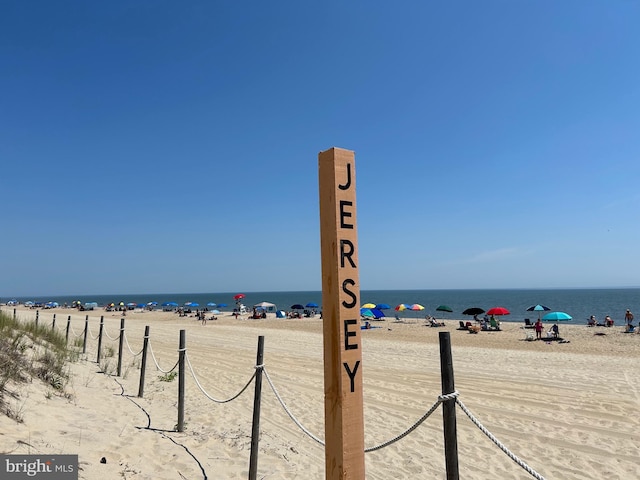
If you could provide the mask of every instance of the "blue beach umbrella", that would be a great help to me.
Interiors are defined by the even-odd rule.
[[[162,306],[165,307],[177,307],[178,305],[178,303],[174,302],[170,301],[172,302],[166,302],[162,303]]]
[[[572,319],[572,317],[566,313],[562,312],[550,312],[542,317],[543,322],[544,321],[568,321]]]
[[[217,304],[213,302],[209,302],[208,304],[207,302],[207,306],[212,307],[216,307],[217,305]]]
[[[548,311],[552,310],[548,307],[543,305],[538,304],[527,308],[527,311],[537,311],[540,319],[540,312],[544,311]]]
[[[383,303],[376,305],[376,309],[381,310],[389,309],[391,308],[390,305]]]
[[[316,303],[307,303],[306,306],[306,308],[318,308],[318,304]]]
[[[219,304],[218,303],[218,307],[223,308],[223,307],[227,307],[227,304],[223,303]]]
[[[375,315],[374,314],[371,309],[365,308],[361,308],[360,311],[360,315],[363,317],[370,318],[374,318]]]

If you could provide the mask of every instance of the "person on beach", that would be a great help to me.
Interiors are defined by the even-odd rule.
[[[536,333],[536,339],[542,339],[543,324],[542,323],[541,319],[538,319],[535,324],[534,326]]]
[[[559,336],[559,328],[557,324],[553,324],[549,331],[552,334],[553,338],[558,338]]]
[[[615,324],[614,323],[613,319],[609,316],[607,315],[605,318],[605,326],[607,327],[611,327]]]
[[[632,325],[634,318],[633,314],[631,313],[629,309],[627,309],[625,315],[625,320],[628,326],[632,326]]]
[[[590,326],[592,327],[597,325],[597,323],[596,319],[594,315],[591,315],[588,321],[588,326]]]

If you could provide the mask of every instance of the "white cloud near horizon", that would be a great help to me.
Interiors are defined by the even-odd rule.
[[[476,254],[470,257],[454,260],[448,263],[452,265],[461,265],[472,264],[489,263],[528,256],[534,253],[532,249],[517,247],[508,247],[499,249],[483,251]]]

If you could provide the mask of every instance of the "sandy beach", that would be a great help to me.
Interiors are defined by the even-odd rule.
[[[64,395],[36,381],[14,387],[16,397],[5,399],[23,421],[0,416],[0,451],[9,454],[79,454],[80,479],[229,479],[248,477],[253,397],[253,384],[235,401],[219,404],[207,397],[225,399],[237,393],[254,373],[258,335],[265,335],[265,369],[289,409],[310,432],[323,439],[322,319],[236,319],[227,313],[204,325],[195,319],[168,312],[126,312],[126,343],[122,376],[115,376],[121,315],[115,312],[56,309],[40,311],[39,321],[50,326],[54,312],[57,317],[56,328],[64,329],[71,314],[71,342],[78,341],[88,313],[90,330],[86,354],[71,365]],[[429,327],[414,318],[399,322],[389,319],[362,333],[364,393],[365,447],[375,446],[405,431],[433,405],[441,392],[438,332],[450,331],[457,391],[460,400],[499,441],[546,479],[632,479],[640,477],[640,423],[637,413],[640,404],[639,335],[623,333],[623,327],[607,328],[560,324],[560,335],[569,342],[526,341],[522,324],[502,322],[502,331],[473,334],[458,329],[458,320],[447,320],[445,327]],[[258,479],[324,479],[324,449],[290,420],[265,379],[263,386]],[[409,436],[383,449],[365,454],[367,479],[445,478],[441,407]],[[533,478],[486,437],[458,407],[457,416],[460,477],[469,479]],[[200,386],[189,373],[186,379],[185,432],[176,433],[178,380],[164,381],[152,358],[148,359],[144,398],[138,398],[140,353],[147,324],[155,360],[166,371],[178,361],[179,330],[185,329],[187,354]],[[96,363],[97,337],[101,314],[106,320],[102,351],[110,355]],[[17,307],[18,318],[34,319],[36,311]],[[3,311],[13,313],[13,307],[3,307]]]

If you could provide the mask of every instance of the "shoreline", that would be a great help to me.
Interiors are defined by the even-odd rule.
[[[640,405],[640,374],[628,363],[639,356],[640,336],[621,333],[622,327],[604,328],[560,324],[560,334],[571,343],[525,341],[521,325],[503,322],[504,331],[473,334],[457,330],[458,320],[445,320],[446,327],[429,327],[408,317],[403,324],[391,320],[371,323],[382,328],[362,331],[365,429],[365,446],[377,444],[407,428],[433,404],[440,392],[438,331],[450,331],[457,390],[463,403],[511,450],[546,478],[580,479],[587,478],[627,479],[640,477],[638,420],[632,414]],[[139,371],[128,363],[127,379],[97,373],[95,340],[90,340],[86,357],[73,366],[75,400],[46,399],[43,393],[30,393],[25,400],[25,424],[2,419],[3,443],[24,454],[24,442],[44,452],[79,454],[83,469],[79,477],[91,480],[114,478],[149,479],[175,478],[178,471],[189,479],[201,476],[196,462],[172,442],[185,444],[211,478],[247,477],[252,395],[246,393],[236,401],[220,406],[205,398],[188,375],[187,380],[186,432],[169,432],[175,423],[175,383],[160,382],[155,367],[148,371],[144,399],[135,400]],[[193,317],[179,317],[171,312],[128,312],[126,316],[126,337],[135,352],[141,344],[145,325],[149,325],[154,353],[163,368],[175,362],[179,330],[186,329],[189,358],[204,389],[220,399],[238,391],[252,373],[258,335],[265,335],[265,365],[286,404],[307,429],[323,438],[323,404],[322,319],[242,320],[224,315],[204,326]],[[259,472],[264,477],[292,479],[321,479],[324,471],[324,450],[294,426],[265,384],[263,391]],[[444,477],[441,414],[437,412],[407,437],[384,449],[366,455],[367,479]],[[457,408],[460,478],[527,478],[531,477],[495,446]],[[90,330],[95,337],[100,316],[104,315],[106,333],[115,338],[121,321],[118,312],[79,312],[63,309],[40,312],[40,321],[49,326],[54,312],[60,328],[72,314],[72,329],[78,334],[89,314]],[[162,458],[175,458],[175,467],[167,470]],[[153,428],[167,431],[161,435],[143,427],[148,420]],[[17,309],[17,316],[28,315],[35,311]],[[139,401],[147,416],[131,402]],[[99,464],[100,456],[107,456],[107,464]],[[115,410],[120,414],[106,423]]]

